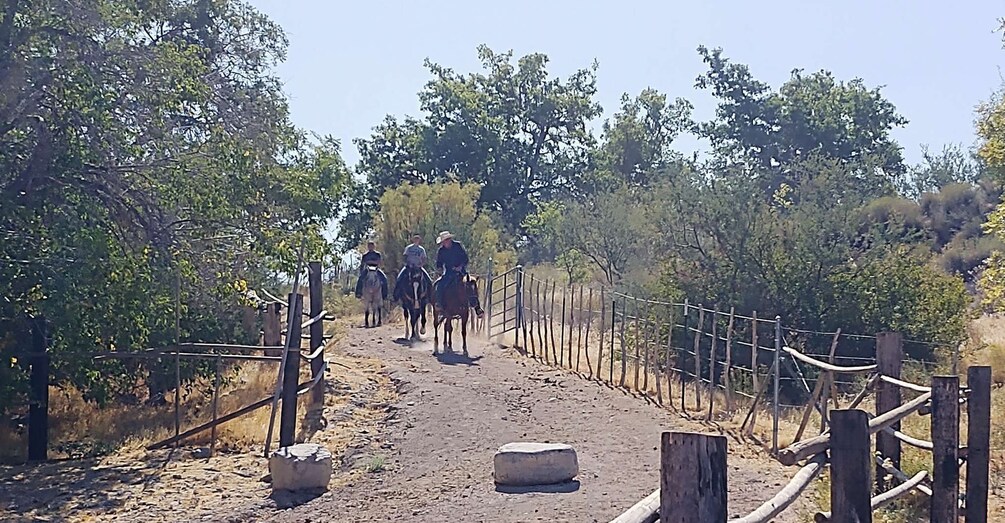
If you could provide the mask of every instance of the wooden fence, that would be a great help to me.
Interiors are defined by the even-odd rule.
[[[548,365],[570,369],[587,377],[641,393],[696,420],[720,420],[742,415],[741,433],[752,434],[759,412],[767,408],[771,417],[771,452],[783,465],[803,464],[790,483],[755,512],[734,522],[751,523],[769,520],[790,505],[825,466],[838,467],[838,485],[847,484],[846,477],[860,478],[861,456],[842,445],[861,445],[862,431],[838,433],[833,417],[852,418],[857,407],[875,391],[876,413],[866,420],[865,442],[875,433],[878,461],[875,474],[878,497],[865,496],[867,508],[882,506],[910,491],[932,492],[933,521],[949,521],[938,516],[951,492],[955,498],[958,467],[944,467],[910,477],[900,470],[901,443],[932,451],[937,463],[957,463],[955,457],[946,458],[951,449],[958,449],[959,387],[954,411],[948,406],[936,413],[938,402],[932,396],[936,382],[942,387],[950,377],[934,377],[932,387],[911,383],[901,378],[903,365],[928,365],[904,357],[904,345],[911,344],[921,352],[932,349],[931,344],[905,340],[897,333],[866,335],[802,330],[784,326],[781,317],[767,318],[688,302],[669,303],[538,278],[519,266],[487,278],[485,335],[512,341],[513,346]],[[967,454],[977,456],[967,460],[967,521],[985,521],[977,515],[986,513],[989,431],[990,401],[990,370],[973,366],[963,398],[981,397],[966,403],[970,409]],[[933,443],[901,433],[899,421],[913,412],[932,413]],[[656,491],[615,521],[653,521],[659,511],[660,496]],[[799,412],[800,424],[790,446],[779,448],[779,421],[784,411]],[[848,464],[834,464],[833,436],[850,456]],[[834,506],[835,515],[817,513],[817,521],[854,521],[841,518],[845,507]],[[688,442],[693,448],[718,449],[718,443]],[[819,430],[810,435],[809,423],[815,413],[820,421]],[[662,519],[666,521],[695,521],[692,510],[682,519]],[[902,404],[903,393],[920,395]],[[678,478],[695,479],[698,474],[675,474]],[[842,409],[840,402],[855,393],[849,404]],[[676,485],[673,492],[687,492],[687,487]],[[865,481],[855,484],[869,486],[869,469]]]
[[[311,262],[306,265],[301,261],[290,292],[284,302],[266,290],[261,291],[268,298],[260,299],[258,310],[262,320],[261,345],[179,342],[168,346],[131,351],[113,351],[95,354],[95,359],[122,359],[173,363],[174,435],[146,447],[151,450],[179,444],[197,434],[210,431],[210,455],[215,451],[216,429],[220,425],[266,406],[273,407],[265,443],[265,455],[269,455],[277,409],[281,405],[279,416],[279,446],[293,445],[296,432],[298,397],[308,394],[306,422],[313,430],[323,425],[324,387],[323,378],[329,364],[324,354],[331,337],[324,334],[324,322],[334,320],[325,309],[321,262]],[[38,318],[32,322],[33,350],[25,355],[29,361],[31,390],[28,430],[28,460],[33,461],[48,459],[49,439],[48,412],[49,354],[45,320]],[[273,394],[231,412],[222,414],[217,411],[222,371],[225,366],[240,361],[278,363],[277,381]],[[183,361],[213,361],[212,420],[184,430],[181,426],[180,399],[183,384],[181,370]],[[301,292],[301,276],[305,269],[308,278],[307,295],[311,309],[304,312],[304,296]],[[310,366],[311,380],[298,384],[301,365],[306,362]],[[340,284],[346,270],[340,268],[329,281]]]

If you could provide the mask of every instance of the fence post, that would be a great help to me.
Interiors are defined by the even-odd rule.
[[[871,468],[870,443],[868,424],[868,414],[861,410],[833,410],[832,417],[830,458],[831,456],[831,521],[843,523],[847,522],[868,523],[872,521],[870,472]]]
[[[756,310],[752,311],[751,327],[752,325],[751,342],[752,346],[750,355],[752,383],[752,391],[759,391],[758,368],[758,330],[759,324]],[[755,407],[751,412],[749,428],[746,433],[748,436],[752,434],[754,426],[756,425],[757,410]],[[758,401],[755,396],[754,402]]]
[[[31,399],[29,407],[28,432],[28,461],[42,461],[47,460],[48,439],[49,365],[47,322],[44,317],[33,317],[31,323],[31,355],[29,359],[30,365],[30,387]]]
[[[277,303],[269,303],[266,308],[263,319],[263,345],[268,346],[278,346],[282,344],[282,339],[280,322],[281,310],[281,304]],[[282,349],[265,349],[265,355],[270,356],[282,356]]]
[[[695,379],[695,402],[696,408],[699,413],[702,409],[701,396],[701,389],[702,369],[700,352],[701,344],[701,338],[703,337],[704,321],[704,305],[700,303],[698,306],[698,325],[694,332]]]
[[[682,354],[680,372],[680,378],[681,384],[680,388],[681,396],[681,412],[687,414],[686,401],[686,368],[686,342],[689,329],[689,301],[686,297],[682,306],[683,314],[682,326],[683,330],[683,337],[681,343],[681,350]]]
[[[295,319],[290,324],[294,326],[287,334],[284,355],[285,361],[282,388],[282,407],[280,417],[280,447],[285,447],[293,444],[296,430],[297,395],[300,360],[300,346],[301,338],[299,326],[303,308],[303,297],[300,293],[291,294],[289,296],[289,307],[288,312]]]
[[[600,319],[600,323],[598,327],[599,333],[599,346],[597,360],[597,371],[596,375],[598,380],[602,381],[602,370],[604,342],[604,338],[606,330],[604,325],[606,320],[606,300],[605,289],[601,288],[600,298],[601,304]]]
[[[660,481],[660,523],[689,523],[699,521],[703,523],[726,523],[727,516],[727,441],[725,436],[678,432],[662,432],[661,439]]]
[[[773,378],[773,411],[772,448],[772,453],[777,455],[778,449],[778,438],[780,407],[779,399],[780,379],[781,368],[780,363],[780,355],[782,346],[781,335],[781,320],[780,316],[775,316],[775,338],[773,360],[774,371]]]
[[[323,379],[317,377],[324,372],[324,353],[323,351],[310,360],[312,379],[318,379],[317,384],[311,389],[311,399],[308,410],[308,418],[312,426],[316,428],[323,426],[323,414],[325,385]],[[320,262],[316,261],[308,264],[310,308],[310,317],[315,318],[323,312],[324,306],[322,280],[322,268]],[[311,323],[309,332],[310,338],[310,349],[308,353],[312,353],[324,344],[323,336],[324,326],[324,319]]]
[[[735,317],[735,307],[731,307],[730,312],[727,329],[725,351],[725,367],[723,372],[726,409],[731,418],[734,410],[733,389],[733,380],[731,379],[732,365],[732,347]]]
[[[968,416],[966,489],[965,516],[966,523],[986,523],[988,511],[989,454],[990,442],[991,388],[991,366],[970,366],[968,370],[967,386],[969,390],[967,405]]]
[[[492,258],[489,258],[488,263],[485,292],[486,314],[485,320],[483,325],[485,338],[489,340],[491,332],[491,325],[493,313],[493,305],[492,301],[493,297],[493,262]]]
[[[898,379],[901,377],[901,367],[903,347],[901,334],[893,332],[885,332],[876,334],[876,348],[877,370],[879,374]],[[901,403],[901,390],[898,386],[879,380],[877,384],[876,401],[876,412],[877,416],[899,407]],[[901,469],[901,441],[891,434],[882,431],[876,434],[876,452],[890,461],[895,468]],[[876,465],[876,484],[878,492],[886,491],[890,487],[885,480],[887,474],[881,466]],[[896,421],[891,427],[895,430],[900,430],[900,422]]]
[[[931,433],[933,445],[933,477],[931,503],[931,523],[958,523],[959,471],[958,455],[959,435],[959,378],[955,376],[933,376],[931,383],[932,390]]]

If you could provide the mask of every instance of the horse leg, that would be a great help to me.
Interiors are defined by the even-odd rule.
[[[420,308],[419,312],[421,320],[420,334],[425,334],[426,330],[426,304],[422,303],[424,304],[420,304]]]
[[[445,325],[444,329],[445,333],[444,335],[445,343],[446,348],[452,351],[453,331],[452,318],[448,317],[445,320]]]
[[[404,338],[408,340],[410,336],[409,327],[409,321],[410,319],[409,310],[403,302],[402,308],[404,323],[404,327],[405,331]]]
[[[436,355],[439,348],[439,319],[437,311],[434,306],[433,312],[434,332],[434,344],[433,355]]]
[[[462,347],[462,350],[465,357],[467,357],[468,353],[466,341],[467,332],[468,314],[466,310],[462,315],[461,320]]]
[[[368,304],[364,306],[365,313],[364,314],[365,319],[364,326],[365,328],[369,328],[369,322],[370,308]]]

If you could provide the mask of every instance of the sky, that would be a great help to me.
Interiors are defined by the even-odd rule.
[[[637,94],[648,86],[694,103],[696,119],[707,120],[714,114],[715,102],[706,92],[694,89],[695,78],[705,71],[696,47],[721,47],[729,59],[749,66],[754,77],[778,88],[795,69],[832,71],[839,80],[862,78],[868,87],[882,86],[882,92],[911,123],[893,133],[911,164],[920,160],[923,144],[938,151],[946,144],[974,144],[974,107],[1004,84],[1005,56],[997,20],[1005,15],[1002,0],[933,1],[871,0],[670,1],[514,0],[493,3],[452,0],[403,1],[253,0],[249,1],[283,27],[290,41],[288,60],[276,70],[290,99],[293,122],[307,130],[340,138],[349,165],[359,160],[352,138],[365,137],[387,114],[420,116],[417,93],[430,78],[423,64],[425,58],[463,73],[480,70],[475,48],[482,43],[497,51],[513,50],[517,56],[540,51],[550,57],[549,72],[563,77],[598,60],[598,97],[606,118],[617,109],[622,93]],[[682,138],[677,147],[684,152],[705,149],[695,138]]]

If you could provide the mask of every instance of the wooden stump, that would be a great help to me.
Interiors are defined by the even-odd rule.
[[[699,521],[703,523],[724,523],[727,519],[727,441],[724,436],[674,432],[663,432],[661,442],[660,523],[689,523]]]

